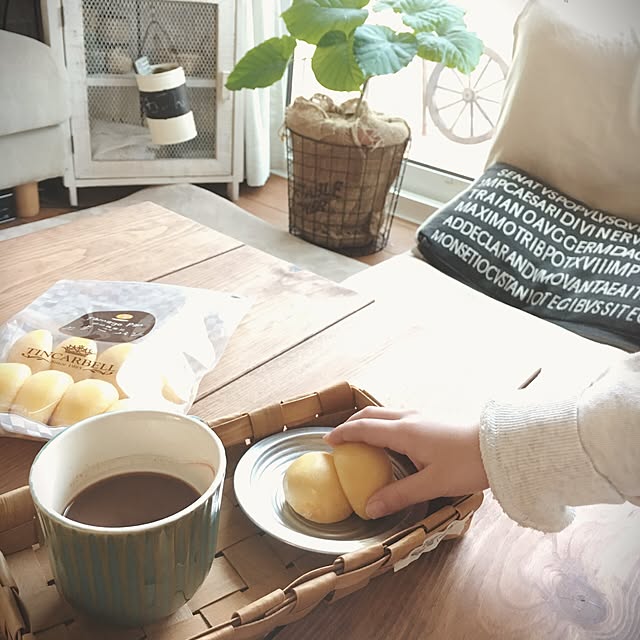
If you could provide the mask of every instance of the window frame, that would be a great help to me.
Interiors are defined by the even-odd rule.
[[[419,224],[423,222],[427,217],[453,199],[474,181],[471,179],[413,161],[407,159],[405,172],[398,200],[396,215],[405,220]]]

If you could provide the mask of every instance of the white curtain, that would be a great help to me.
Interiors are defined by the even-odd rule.
[[[285,145],[279,136],[284,119],[287,83],[287,72],[284,78],[271,87],[263,89],[244,90],[245,178],[249,186],[262,186],[267,180],[272,170],[286,171]],[[268,38],[280,36],[286,34],[286,28],[279,15],[291,4],[291,0],[246,0],[240,4],[244,7],[244,15],[240,15],[239,32],[245,39],[241,43],[240,55]]]

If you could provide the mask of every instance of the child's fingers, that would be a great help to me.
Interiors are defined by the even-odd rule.
[[[372,518],[377,518],[394,513],[412,505],[432,499],[439,496],[441,491],[430,466],[421,471],[391,483],[377,492],[369,499],[366,509],[367,515]]]
[[[362,442],[378,447],[385,447],[401,453],[408,454],[412,445],[410,435],[406,429],[401,428],[401,423],[397,421],[364,418],[347,422],[337,427],[323,437],[330,446],[335,446],[347,442]]]
[[[401,410],[385,407],[370,405],[358,411],[348,418],[345,422],[349,422],[357,419],[368,418],[394,420],[401,419],[408,412],[405,410]]]

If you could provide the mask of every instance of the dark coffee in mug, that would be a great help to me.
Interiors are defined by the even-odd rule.
[[[72,520],[89,525],[107,527],[122,527],[140,525],[160,520],[181,511],[199,498],[201,494],[193,487],[181,479],[167,474],[152,472],[132,472],[115,475],[99,481],[87,487],[74,497],[65,508],[63,515]]]

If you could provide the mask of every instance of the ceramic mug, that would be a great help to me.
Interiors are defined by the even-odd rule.
[[[214,558],[226,464],[225,450],[219,438],[207,425],[195,418],[161,411],[120,411],[92,417],[69,427],[46,444],[38,454],[30,471],[29,486],[43,530],[56,585],[64,598],[79,610],[112,623],[128,626],[147,624],[170,615],[191,598],[207,576]],[[102,527],[80,523],[63,516],[64,508],[85,488],[105,478],[130,472],[157,472],[181,478],[202,494],[195,502],[171,516],[146,524],[123,527]]]

